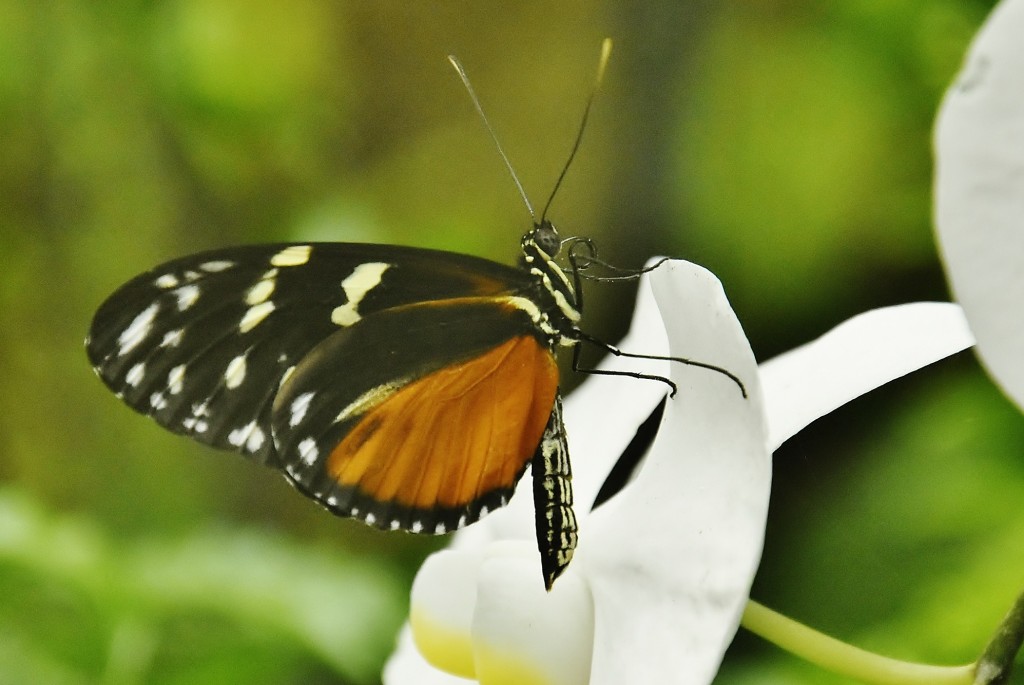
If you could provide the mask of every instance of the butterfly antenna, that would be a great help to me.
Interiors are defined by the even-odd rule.
[[[594,98],[602,82],[612,47],[612,42],[611,38],[605,38],[602,43],[597,72],[594,83],[586,103],[584,111],[573,146],[541,214],[541,223],[545,219],[547,212],[565,177],[568,170],[581,144],[583,133],[585,129]]]
[[[536,224],[536,214],[520,181],[514,169],[483,109],[464,68],[455,55],[448,55],[448,59],[460,77],[471,99],[491,138],[510,174],[533,220]]]

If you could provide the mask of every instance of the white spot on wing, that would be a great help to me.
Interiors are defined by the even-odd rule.
[[[342,287],[347,299],[346,303],[335,308],[332,312],[331,319],[334,324],[341,326],[349,326],[359,321],[358,305],[367,294],[380,283],[384,273],[391,265],[380,262],[369,262],[358,265],[349,276],[342,281]]]
[[[264,320],[276,308],[272,301],[266,301],[253,306],[248,309],[243,316],[239,324],[239,331],[242,333],[247,333]]]
[[[150,397],[150,404],[153,409],[158,410],[162,410],[167,406],[167,402],[163,394],[159,392],[153,393]]]
[[[446,526],[442,521],[436,524],[434,531],[437,535],[443,534],[447,532]]]
[[[145,373],[145,362],[141,362],[135,364],[130,368],[125,377],[125,383],[132,387],[137,387],[144,377]]]
[[[391,521],[389,525],[390,529],[390,530],[395,531],[399,530],[401,527],[401,522],[396,519]]]
[[[246,362],[246,356],[243,354],[233,358],[228,364],[224,374],[226,388],[231,389],[237,388],[244,380],[247,371]]]
[[[228,437],[228,443],[236,447],[243,445],[255,427],[255,422],[250,422],[250,423],[229,432]]]
[[[170,394],[175,395],[181,392],[183,388],[185,365],[180,365],[171,369],[168,375],[167,384]]]
[[[288,367],[283,374],[279,382],[279,388],[282,387],[285,383],[291,376],[294,373],[295,367],[294,365]],[[279,361],[284,361],[283,359],[279,359]]]
[[[188,417],[182,420],[183,427],[196,433],[205,433],[208,429],[209,425],[207,421],[192,417]]]
[[[245,299],[246,304],[251,306],[259,304],[267,300],[274,291],[276,284],[275,279],[262,279],[249,288],[246,294]]]
[[[162,289],[169,289],[175,287],[179,284],[178,278],[173,274],[164,274],[155,279],[154,285]]]
[[[216,260],[214,261],[206,262],[200,265],[200,269],[207,272],[214,273],[226,270],[235,266],[234,262],[226,260]]]
[[[368,524],[373,526],[376,522],[376,515],[371,512],[366,515],[364,520]]]
[[[172,292],[177,298],[177,306],[179,311],[185,311],[193,305],[199,297],[200,291],[199,286],[192,284],[182,286]]]
[[[315,441],[311,438],[307,438],[299,442],[298,447],[299,457],[302,462],[308,466],[313,466],[315,463],[318,456],[318,450]]]
[[[292,403],[290,409],[291,414],[289,421],[289,426],[294,427],[300,423],[303,419],[308,410],[310,403],[313,398],[315,393],[311,392],[307,392],[298,396]]]
[[[235,447],[241,447],[244,445],[246,451],[252,453],[256,452],[263,446],[266,437],[264,432],[261,428],[257,426],[256,421],[252,421],[244,426],[230,431],[228,435],[228,442]]]
[[[299,266],[305,264],[308,260],[311,252],[312,246],[308,245],[292,245],[282,250],[273,256],[270,261],[271,265],[277,267],[284,267]]]
[[[253,453],[259,451],[265,442],[265,433],[261,428],[255,427],[247,440],[245,446],[246,450]]]
[[[358,397],[341,411],[335,419],[333,423],[339,423],[364,413],[381,404],[405,384],[406,380],[396,380],[370,389]]]
[[[159,308],[159,303],[153,303],[137,315],[128,326],[121,333],[118,338],[119,347],[118,356],[122,356],[134,348],[143,340],[147,337],[151,330],[153,321]]]
[[[423,531],[424,527],[422,522],[418,520],[413,522],[411,528],[410,527],[411,532],[415,533],[419,533]]]
[[[161,348],[172,347],[177,347],[181,342],[183,335],[183,329],[179,328],[165,333],[161,341],[160,346]]]

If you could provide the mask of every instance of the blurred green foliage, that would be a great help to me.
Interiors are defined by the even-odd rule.
[[[653,254],[675,254],[703,263],[720,275],[761,359],[784,350],[867,308],[896,302],[948,298],[930,227],[930,127],[939,100],[990,1],[781,0],[759,3],[411,3],[401,0],[273,3],[235,0],[88,3],[0,0],[0,476],[0,683],[373,683],[402,617],[409,579],[435,541],[378,533],[330,516],[296,495],[276,475],[170,435],[118,404],[91,375],[80,344],[93,310],[119,283],[161,261],[199,248],[273,240],[352,240],[416,244],[511,260],[529,218],[444,55],[459,54],[534,203],[542,204],[568,152],[604,35],[617,41],[580,155],[550,213],[566,234],[589,234],[613,263],[634,267]],[[1022,419],[965,354],[857,402],[814,426],[780,451],[766,553],[754,597],[838,636],[895,656],[949,663],[972,660],[1024,582]],[[719,682],[840,683],[741,632]],[[630,289],[606,284],[587,294],[589,329],[612,340],[629,321]]]

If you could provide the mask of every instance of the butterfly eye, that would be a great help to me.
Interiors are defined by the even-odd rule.
[[[561,248],[561,241],[557,231],[551,222],[547,220],[544,220],[535,226],[530,235],[534,242],[544,253],[553,258],[558,254]]]

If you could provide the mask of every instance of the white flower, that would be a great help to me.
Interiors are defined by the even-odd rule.
[[[958,80],[948,92],[939,113],[936,130],[936,222],[939,240],[955,299],[962,304],[977,340],[978,355],[997,383],[1019,406],[1024,409],[1024,197],[1024,40],[1024,1],[1005,0],[996,7],[973,42]]]
[[[580,538],[575,560],[549,594],[544,592],[534,540],[530,497],[517,495],[508,507],[458,535],[452,548],[430,557],[419,573],[412,594],[411,624],[384,674],[387,685],[453,685],[466,682],[426,663],[409,634],[434,663],[483,683],[616,684],[626,682],[709,684],[738,625],[760,554],[770,485],[770,453],[803,427],[865,392],[972,345],[975,331],[982,362],[1008,395],[1024,408],[1024,79],[1024,0],[1003,0],[978,35],[961,78],[945,99],[937,128],[936,220],[945,261],[956,296],[965,309],[950,303],[918,303],[872,311],[849,320],[818,340],[758,366],[715,277],[693,264],[671,261],[642,283],[635,321],[622,349],[688,357],[727,368],[742,380],[750,396],[744,400],[729,379],[710,371],[678,364],[638,366],[634,360],[610,360],[609,366],[671,376],[680,392],[669,402],[657,437],[633,482],[591,514],[588,507],[617,456],[664,393],[659,383],[594,376],[566,401],[565,415],[573,464]]]
[[[587,509],[614,460],[664,392],[663,385],[626,378],[592,377],[567,400],[565,408],[580,523],[580,540],[574,561],[549,594],[544,592],[533,536],[533,516],[528,497],[517,496],[507,508],[459,535],[453,547],[429,558],[418,575],[412,594],[411,622],[418,644],[434,663],[483,683],[710,683],[739,623],[760,556],[770,485],[770,452],[799,429],[851,399],[904,374],[971,345],[959,307],[944,303],[923,303],[867,312],[822,338],[758,368],[746,340],[717,280],[703,268],[677,260],[654,271],[643,285],[632,330],[622,348],[665,354],[659,323],[668,331],[669,353],[719,365],[738,375],[748,389],[746,400],[728,378],[709,370],[673,364],[667,369],[680,391],[668,404],[657,438],[635,479],[616,496],[588,516]],[[388,685],[464,682],[426,665],[406,632],[384,675]],[[632,360],[612,360],[616,368],[636,368]]]

